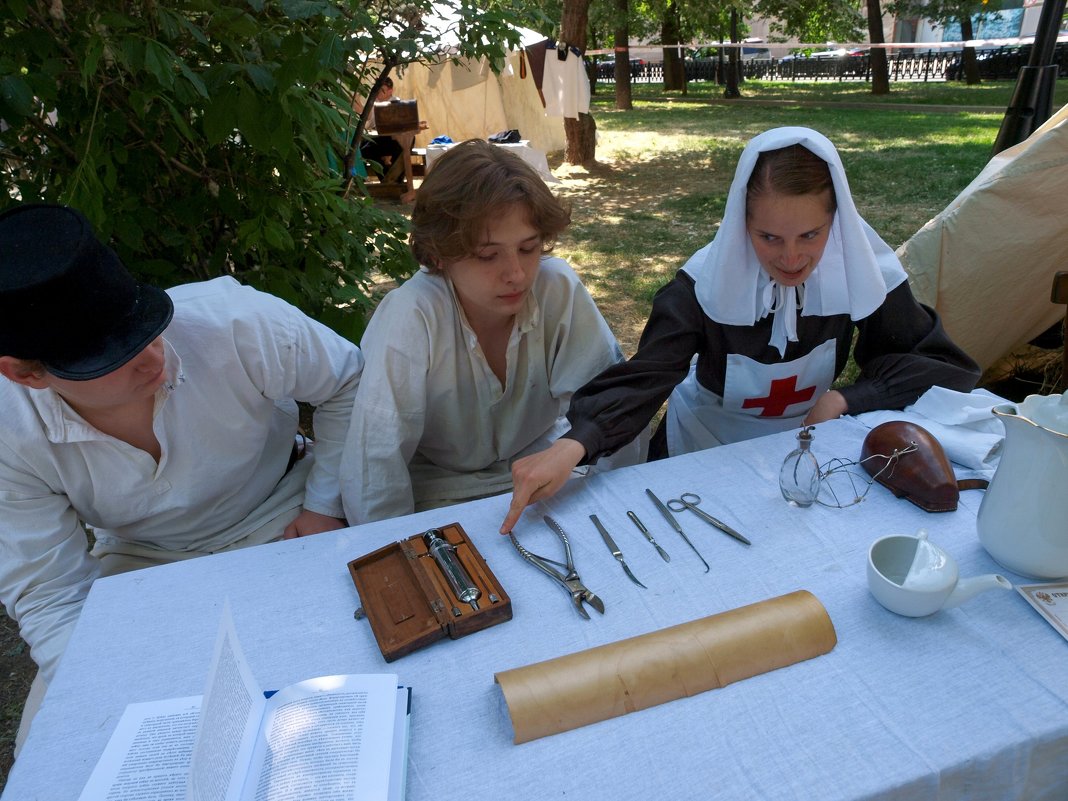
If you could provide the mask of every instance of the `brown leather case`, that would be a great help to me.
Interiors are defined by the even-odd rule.
[[[986,488],[988,481],[981,479],[957,480],[940,442],[923,427],[906,421],[888,421],[877,426],[868,433],[862,445],[861,462],[867,472],[899,498],[904,498],[928,512],[953,511],[957,508],[960,490]],[[889,464],[893,453],[913,446],[914,450],[894,456],[895,464]]]
[[[348,562],[348,568],[383,657],[389,662],[447,636],[455,639],[511,619],[512,615],[510,599],[459,523],[438,527],[442,537],[455,547],[455,556],[481,594],[477,610],[455,597],[435,559],[429,554],[421,532]]]
[[[394,98],[388,101],[376,102],[374,106],[376,133],[381,134],[389,134],[419,130],[419,116],[417,103],[416,99],[404,100]]]

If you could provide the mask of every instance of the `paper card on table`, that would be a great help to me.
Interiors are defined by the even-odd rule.
[[[1019,585],[1015,586],[1019,593],[1068,641],[1068,581],[1061,582]]]
[[[80,797],[81,801],[106,798],[110,801],[245,801],[279,798],[403,801],[411,689],[398,686],[395,674],[376,674],[329,676],[297,682],[267,697],[255,682],[240,647],[227,604],[223,614],[205,695],[128,706]]]

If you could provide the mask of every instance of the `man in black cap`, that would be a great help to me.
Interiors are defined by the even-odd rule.
[[[364,363],[358,348],[281,300],[224,278],[162,290],[136,282],[78,211],[59,205],[25,204],[0,215],[0,503],[0,599],[19,627],[39,668],[20,728],[21,739],[52,675],[93,579],[106,575],[273,540],[308,535],[344,526],[337,472],[351,407]],[[298,399],[316,406],[314,458],[297,459]],[[85,528],[93,530],[95,542],[90,553]]]

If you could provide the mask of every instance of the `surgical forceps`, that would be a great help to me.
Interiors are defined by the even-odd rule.
[[[572,602],[577,612],[586,619],[591,619],[582,602],[587,603],[600,613],[604,614],[604,605],[600,598],[586,587],[575,570],[570,544],[566,533],[554,519],[546,515],[544,520],[563,542],[566,563],[558,562],[538,555],[524,548],[515,537],[513,533],[508,533],[512,543],[523,558],[562,585],[571,596]],[[564,572],[553,568],[550,564],[562,568]]]
[[[701,497],[693,493],[682,493],[679,498],[667,500],[667,505],[672,511],[679,512],[688,509],[698,515],[701,519],[737,540],[748,546],[752,543],[745,537],[732,528],[713,516],[706,513],[697,506],[701,503]]]

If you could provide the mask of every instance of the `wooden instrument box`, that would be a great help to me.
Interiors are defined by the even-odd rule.
[[[480,593],[477,603],[478,609],[456,597],[437,562],[429,552],[421,532],[348,562],[348,568],[360,598],[364,615],[368,619],[382,655],[389,662],[445,637],[455,639],[512,619],[511,600],[458,522],[436,529],[455,550],[454,555]]]
[[[374,115],[377,134],[387,135],[396,133],[417,131],[419,127],[419,117],[417,101],[415,99],[403,100],[394,98],[388,101],[374,102]]]

